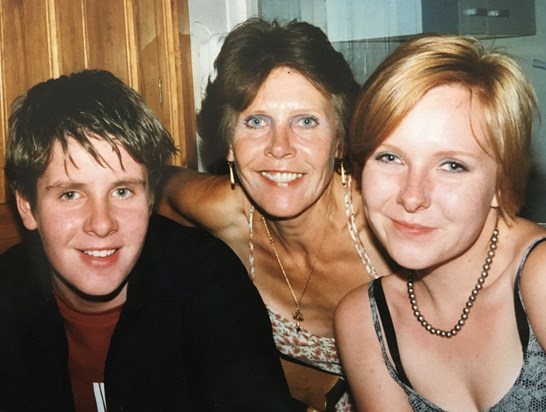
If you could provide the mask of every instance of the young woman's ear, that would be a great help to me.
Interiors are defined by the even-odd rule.
[[[497,194],[495,194],[493,198],[490,206],[493,208],[497,209],[499,208],[499,204],[497,196]]]
[[[18,192],[15,192],[16,203],[18,211],[22,219],[24,226],[29,230],[35,230],[37,227],[37,223],[34,217],[31,206],[29,201]]]

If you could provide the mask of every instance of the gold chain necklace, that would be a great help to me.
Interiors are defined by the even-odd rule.
[[[473,290],[472,291],[464,307],[460,318],[453,328],[448,331],[436,328],[429,324],[421,313],[418,306],[414,289],[414,284],[413,271],[408,271],[407,286],[408,296],[414,316],[423,327],[432,334],[441,337],[450,338],[456,335],[462,328],[468,318],[469,313],[477,296],[482,289],[485,281],[489,274],[497,246],[499,231],[496,226],[491,237],[486,259],[482,267],[482,271]]]
[[[299,298],[297,298],[280,258],[269,230],[267,222],[262,214],[262,221],[267,234],[269,243],[272,248],[284,278],[295,304],[295,310],[292,314],[292,317],[295,321],[297,333],[301,331],[300,323],[305,320],[301,311],[301,303],[310,281],[323,245],[331,218],[333,205],[333,195],[330,191],[330,196],[328,213],[328,217],[319,246],[317,254],[314,259],[312,265],[311,270],[306,280]]]

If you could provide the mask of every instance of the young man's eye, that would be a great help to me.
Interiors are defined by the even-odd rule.
[[[61,198],[67,200],[73,200],[79,197],[76,191],[66,191],[61,194]]]
[[[131,189],[127,188],[117,188],[115,191],[115,196],[121,198],[126,198],[132,195],[133,191]]]

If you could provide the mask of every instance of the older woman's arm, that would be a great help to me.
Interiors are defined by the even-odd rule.
[[[168,166],[163,169],[161,189],[155,202],[155,210],[161,214],[185,225],[202,227],[214,233],[220,232],[233,223],[229,220],[242,210],[243,204],[242,200],[243,194],[239,186],[231,187],[228,176],[222,175],[213,175],[197,172],[191,169],[174,166]]]

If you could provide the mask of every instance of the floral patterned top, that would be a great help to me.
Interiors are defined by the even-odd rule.
[[[318,368],[324,371],[332,373],[343,377],[343,373],[335,344],[335,339],[326,337],[317,336],[302,328],[298,332],[294,323],[274,312],[268,308],[268,311],[272,326],[274,339],[277,348],[279,352],[287,356]],[[336,412],[347,412],[354,411],[347,391],[336,404]]]

